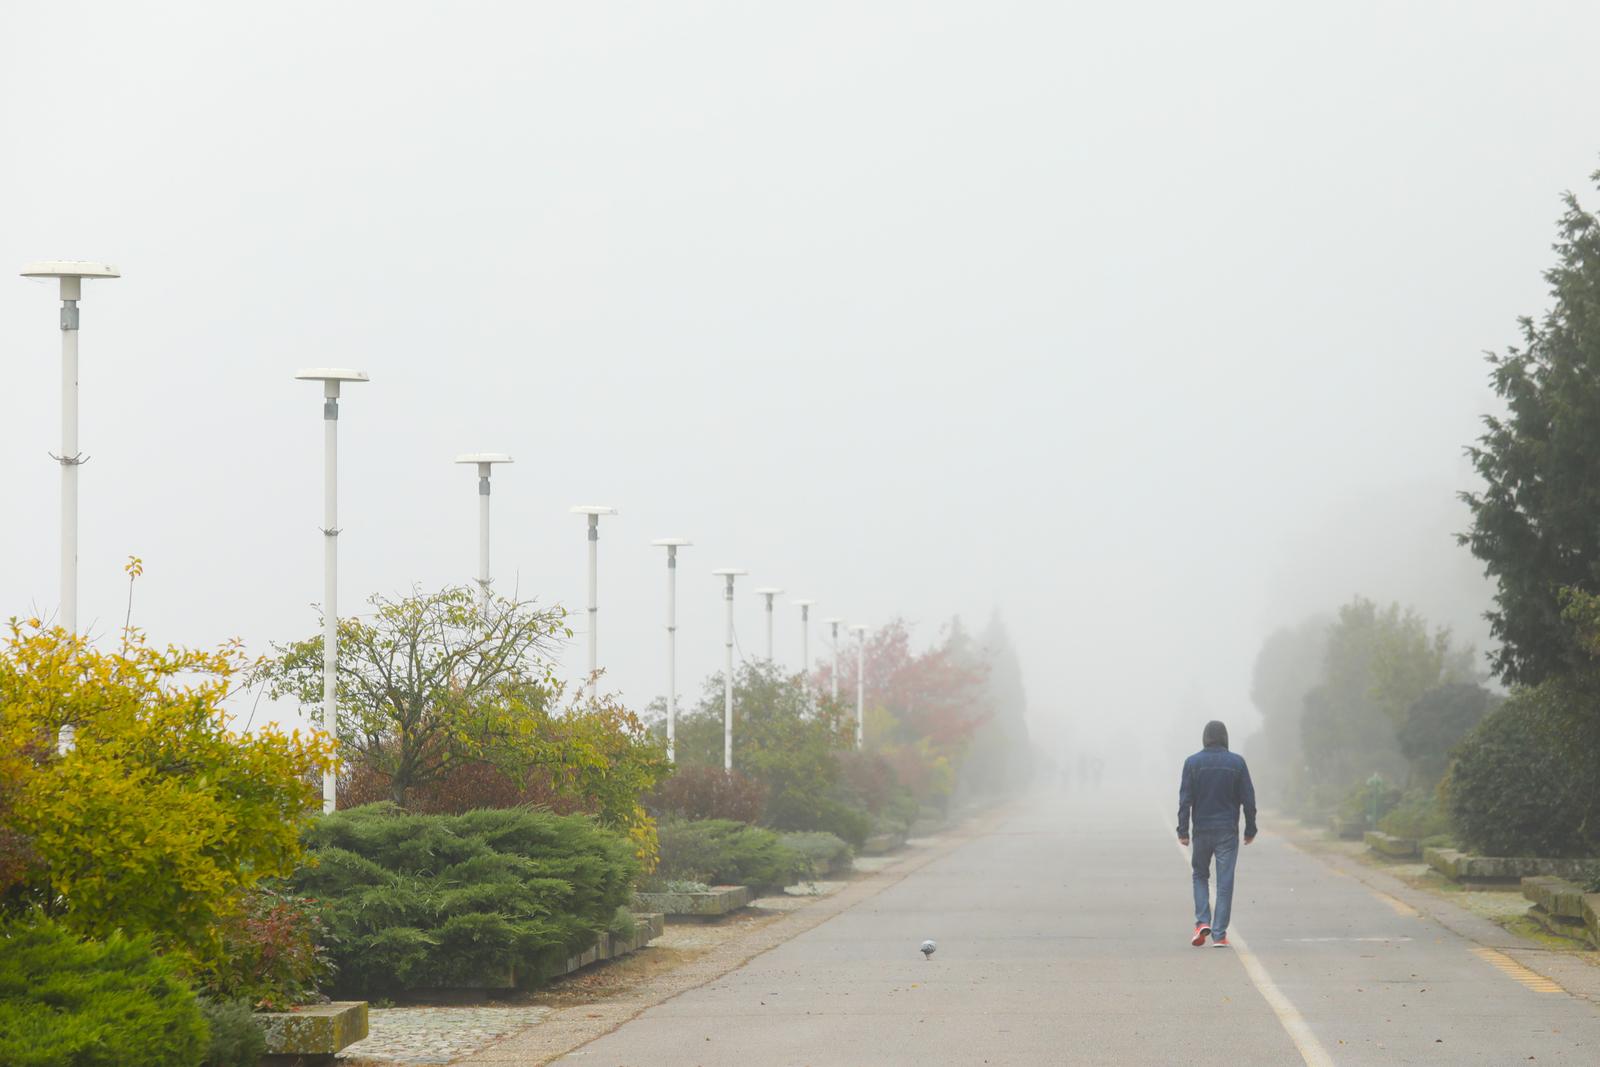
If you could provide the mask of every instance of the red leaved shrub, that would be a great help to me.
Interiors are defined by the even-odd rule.
[[[324,946],[330,936],[325,924],[323,904],[261,885],[249,891],[239,910],[221,922],[218,932],[223,949],[219,961],[200,977],[206,992],[227,999],[246,999],[258,1010],[280,1011],[315,999],[319,983],[331,975],[332,964]]]
[[[538,768],[530,770],[523,781],[487,762],[477,761],[459,764],[434,780],[408,790],[405,810],[418,814],[459,814],[479,808],[499,809],[530,805],[559,814],[596,814],[600,805],[570,791],[556,788],[549,774]],[[389,776],[369,766],[357,764],[339,785],[339,804],[341,808],[391,799]]]
[[[762,783],[736,772],[710,766],[679,767],[672,776],[662,783],[647,804],[657,815],[691,819],[725,819],[754,824],[761,818],[767,797],[767,789]]]

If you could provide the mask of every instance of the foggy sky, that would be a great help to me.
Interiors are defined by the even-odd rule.
[[[1021,654],[1035,728],[1213,713],[1247,726],[1250,663],[1269,630],[1360,594],[1405,601],[1481,643],[1487,586],[1449,535],[1467,522],[1452,493],[1473,483],[1461,452],[1492,405],[1480,352],[1515,340],[1515,316],[1541,310],[1560,191],[1585,188],[1600,155],[1600,10],[1589,4],[1076,4],[38,4],[0,3],[0,287],[0,431],[8,518],[0,527],[0,614],[53,611],[57,589],[59,377],[55,287],[13,277],[36,258],[105,259],[126,276],[84,287],[80,619],[101,635],[121,625],[126,555],[145,559],[133,616],[156,640],[210,645],[237,634],[252,651],[315,632],[321,586],[319,389],[291,377],[300,366],[356,366],[373,381],[346,389],[341,428],[341,608],[370,594],[471,579],[476,565],[474,478],[455,453],[501,449],[518,460],[495,475],[494,567],[499,588],[582,608],[585,544],[576,502],[618,506],[601,528],[602,659],[610,686],[641,706],[664,689],[662,536],[682,536],[679,679],[686,694],[721,663],[719,565],[750,568],[738,605],[741,648],[758,653],[762,583],[818,600],[814,613],[877,625],[900,613],[931,640],[944,617],[1003,614]],[[781,603],[779,658],[798,658],[798,610]]]

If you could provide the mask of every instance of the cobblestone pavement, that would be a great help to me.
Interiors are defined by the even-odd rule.
[[[484,1006],[436,1006],[375,1008],[369,1010],[369,1037],[345,1049],[344,1055],[359,1063],[382,1063],[412,1065],[442,1065],[483,1048],[499,1038],[535,1024],[552,1009],[540,1005]]]

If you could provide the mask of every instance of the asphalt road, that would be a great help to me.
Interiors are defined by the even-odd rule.
[[[1241,854],[1230,949],[1190,947],[1191,901],[1187,862],[1173,838],[1164,794],[1109,791],[1056,796],[1015,814],[882,891],[708,984],[675,997],[559,1061],[564,1064],[670,1065],[831,1064],[1391,1064],[1600,1064],[1600,1007],[1590,999],[1600,967],[1534,950],[1491,924],[1341,861],[1330,863],[1297,849],[1270,829]],[[924,937],[940,945],[930,961],[917,952]]]

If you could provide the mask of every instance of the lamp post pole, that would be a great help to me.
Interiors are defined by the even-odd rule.
[[[27,265],[21,273],[23,277],[55,278],[59,281],[61,350],[61,451],[55,457],[61,469],[59,570],[60,600],[58,612],[61,627],[75,637],[77,632],[78,469],[85,460],[78,447],[79,401],[79,305],[83,279],[120,278],[120,272],[109,264],[75,261],[46,261]],[[60,742],[64,747],[71,745],[71,726],[63,728]]]
[[[765,659],[770,666],[774,660],[774,598],[783,592],[782,588],[772,587],[762,587],[754,591],[765,599],[765,624],[766,628]]]
[[[839,698],[839,627],[844,620],[835,617],[824,620],[831,626],[831,645],[832,661],[831,684],[831,699],[836,705]]]
[[[669,762],[675,762],[676,688],[675,679],[676,657],[676,587],[677,553],[679,548],[689,546],[692,542],[681,538],[656,539],[652,544],[667,548],[667,637],[668,681],[667,708],[667,753]]]
[[[864,745],[864,658],[866,625],[851,625],[851,630],[857,634],[858,644],[857,710],[856,729],[856,746],[859,751]]]
[[[479,525],[478,580],[483,608],[486,620],[491,602],[490,589],[491,578],[490,557],[490,509],[492,468],[496,464],[515,462],[511,456],[503,453],[484,452],[457,455],[455,462],[459,464],[472,464],[476,466],[478,475]]]
[[[323,729],[337,745],[337,539],[340,532],[337,517],[337,431],[341,382],[367,382],[368,376],[362,371],[340,368],[312,368],[299,371],[295,377],[301,380],[322,381],[324,389],[324,566]],[[330,770],[323,778],[324,813],[332,813],[336,807],[336,771]]]
[[[809,678],[810,665],[809,654],[809,608],[814,605],[815,601],[808,599],[800,599],[792,602],[800,608],[801,618],[801,644],[802,652],[800,673],[803,691],[807,695],[809,704],[810,685]]]
[[[571,508],[571,513],[587,515],[588,559],[588,687],[591,700],[596,697],[598,664],[597,653],[598,588],[597,575],[599,519],[601,515],[613,515],[617,513],[614,507],[594,505],[579,505]]]
[[[724,708],[724,771],[732,770],[733,722],[733,664],[734,642],[734,591],[735,577],[749,573],[739,568],[721,568],[712,572],[725,579],[724,597],[725,605]]]

